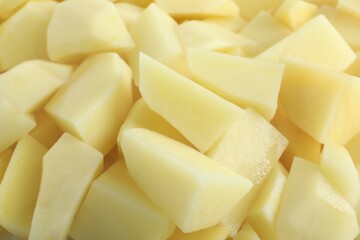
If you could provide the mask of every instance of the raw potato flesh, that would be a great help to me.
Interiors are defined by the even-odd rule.
[[[360,240],[360,110],[360,5],[358,0],[52,0],[0,0],[0,240],[298,240]]]

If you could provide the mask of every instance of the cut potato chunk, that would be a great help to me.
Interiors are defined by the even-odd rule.
[[[243,108],[251,107],[258,111],[262,116],[268,120],[272,119],[277,109],[277,103],[284,67],[282,64],[271,63],[237,56],[231,56],[225,54],[207,51],[195,50],[190,50],[187,56],[188,65],[195,81],[221,96],[225,99]]]
[[[328,178],[331,183],[344,198],[349,202],[351,206],[355,208],[359,202],[360,192],[360,185],[358,173],[349,153],[346,148],[340,145],[332,144],[325,144],[322,151],[320,161],[320,168],[325,176]]]
[[[35,114],[35,120],[36,118],[37,126],[28,134],[31,136],[36,140],[46,147],[51,148],[54,143],[60,138],[63,133],[60,129],[55,123],[48,115],[45,111],[41,111],[36,113]]]
[[[131,71],[127,64],[115,53],[102,53],[87,58],[76,70],[69,80],[55,95],[45,107],[46,112],[55,120],[62,130],[67,131],[105,154],[111,150],[115,145],[118,131],[132,105],[132,94]]]
[[[21,238],[28,238],[35,206],[39,191],[42,167],[42,159],[47,150],[45,147],[28,135],[25,135],[17,144],[6,171],[0,189],[0,224],[10,232],[15,235]]]
[[[255,42],[229,30],[220,27],[212,23],[205,22],[203,21],[194,20],[190,21],[186,21],[179,25],[176,29],[181,43],[185,50],[194,48],[199,49],[214,50],[221,51],[225,51],[229,49],[251,45],[255,45]]]
[[[29,240],[66,239],[75,216],[93,180],[101,173],[103,164],[103,157],[101,153],[67,133],[65,133],[44,156],[43,161],[40,189],[31,226]]]
[[[315,15],[318,10],[318,6],[314,4],[312,4],[302,0],[285,0],[275,13],[275,17],[282,21],[284,24],[293,29],[297,28],[310,19]]]
[[[66,63],[80,61],[92,54],[106,51],[123,52],[135,46],[125,26],[114,5],[108,1],[98,0],[68,0],[61,3],[57,6],[48,28],[47,35],[47,49],[51,60]]]
[[[243,47],[246,54],[252,57],[255,56],[291,33],[291,30],[284,25],[275,18],[269,13],[265,11],[261,11],[253,18],[241,29],[240,34],[246,37],[255,41],[257,43],[254,45],[247,45]]]
[[[150,109],[142,98],[134,104],[126,119],[121,127],[118,137],[117,142],[120,143],[123,132],[127,129],[136,128],[145,128],[154,131],[178,141],[190,146],[192,145],[186,138],[163,118],[154,112]]]
[[[101,239],[112,240],[122,239],[131,240],[145,239],[152,240],[164,240],[168,238],[175,229],[175,225],[165,216],[160,211],[144,194],[136,185],[128,174],[125,164],[123,162],[117,161],[93,183],[75,219],[71,229],[70,236],[77,240],[97,240]]]
[[[32,115],[26,114],[21,112],[12,105],[11,105],[7,99],[0,94],[0,114],[1,118],[0,125],[0,129],[2,129],[0,132],[0,152],[4,151],[18,140],[31,131],[36,125],[35,119]]]
[[[0,33],[0,72],[7,70],[26,60],[35,59],[48,59],[48,56],[46,48],[46,34],[49,23],[57,3],[54,1],[30,1],[10,18],[0,25]]]
[[[44,104],[63,83],[67,81],[73,69],[71,66],[59,64],[38,60],[30,60],[19,64],[10,70],[0,75],[0,93],[4,96],[16,107],[23,112],[32,112],[41,110]]]
[[[207,153],[209,157],[233,170],[252,181],[254,186],[246,196],[237,203],[236,207],[231,210],[222,220],[223,224],[230,228],[232,236],[234,236],[245,218],[259,191],[267,176],[280,157],[287,145],[287,140],[267,121],[257,113],[251,109],[246,109],[242,117],[229,128]]]
[[[236,33],[237,32],[238,32],[245,26],[246,22],[246,21],[238,16],[234,16],[236,17],[208,17],[203,19],[204,22],[212,23],[222,28],[222,29],[226,29]]]
[[[139,86],[139,56],[140,52],[144,53],[154,58],[177,71],[184,73],[185,60],[183,50],[175,31],[177,24],[170,16],[155,4],[150,4],[143,12],[137,20],[132,26],[130,30],[131,35],[135,44],[135,48],[127,52],[126,55],[133,72],[134,80],[136,86]]]
[[[150,108],[169,122],[173,126],[184,136],[198,149],[202,152],[206,152],[218,139],[236,120],[243,113],[242,109],[218,96],[206,89],[174,71],[157,61],[142,53],[140,59],[141,72],[140,91],[145,101]]]
[[[338,0],[337,4],[337,8],[342,11],[348,13],[346,14],[354,15],[354,16],[359,18],[360,16],[360,5],[359,1],[355,0]]]
[[[352,138],[360,129],[360,113],[358,110],[358,102],[360,102],[360,79],[346,74],[337,72],[321,66],[291,58],[287,58],[285,61],[286,65],[280,97],[289,119],[308,134],[321,143],[332,142],[330,143],[344,144]]]
[[[3,177],[6,171],[8,165],[10,161],[11,157],[13,153],[13,150],[9,148],[0,153],[0,184],[1,184]]]
[[[248,217],[249,221],[259,236],[263,240],[277,240],[276,221],[282,195],[288,173],[280,163],[278,163],[273,167],[253,205],[249,213]]]
[[[120,3],[116,3],[115,6],[118,12],[126,27],[129,29],[132,25],[139,17],[143,11],[144,9],[136,5],[130,3],[122,2],[118,2]]]
[[[0,0],[0,19],[5,19],[9,18],[12,14],[28,2],[30,0]]]
[[[294,57],[321,65],[331,68],[336,71],[343,71],[353,62],[356,56],[354,52],[326,18],[322,14],[312,19],[303,25],[291,34],[282,40],[261,53],[255,58],[270,61],[280,61],[284,55]],[[328,39],[325,41],[322,39]]]
[[[278,240],[284,240],[293,239],[291,240],[304,239],[351,240],[355,238],[359,232],[359,228],[355,210],[351,206],[332,186],[321,172],[318,165],[300,158],[295,158],[286,183],[277,221]]]
[[[247,0],[234,0],[234,1],[239,7],[241,12],[240,15],[246,19],[249,20],[256,16],[260,11],[264,10],[268,12],[272,10],[277,8],[277,6],[281,4],[282,0],[255,0],[251,1]]]
[[[174,233],[172,235],[168,240],[226,240],[229,235],[229,229],[224,226],[218,225],[216,225],[216,226],[190,233],[183,233],[180,229],[176,229]]]
[[[180,1],[176,0],[155,0],[156,4],[157,4],[169,14],[176,18],[184,18],[188,19],[210,17],[235,17],[239,15],[239,9],[237,5],[231,0],[184,0]]]
[[[187,146],[169,138],[152,131],[145,129],[138,128],[136,129],[128,129],[123,134],[121,145],[124,154],[127,167],[132,178],[152,201],[185,233],[196,231],[216,225],[220,220],[252,187],[252,183],[247,179],[224,167],[197,151]]]

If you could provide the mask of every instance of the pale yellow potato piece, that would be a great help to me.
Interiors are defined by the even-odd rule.
[[[356,56],[354,52],[326,18],[322,15],[319,15],[304,24],[290,35],[261,53],[255,58],[270,61],[280,61],[284,56],[288,56],[297,58],[318,64],[332,69],[336,71],[343,71],[353,62]]]
[[[128,50],[135,46],[125,26],[114,5],[108,1],[98,0],[68,0],[58,4],[49,25],[47,33],[47,49],[49,56],[52,61],[65,62],[65,63],[81,61],[90,55],[95,53],[111,51],[120,53]]]
[[[43,160],[40,189],[31,225],[29,240],[66,239],[70,230],[71,225],[76,214],[93,180],[101,173],[103,165],[103,155],[92,147],[84,143],[67,133],[64,133],[61,137],[48,152],[44,155]]]
[[[122,239],[133,240],[143,239],[152,240],[165,240],[171,235],[175,228],[174,224],[148,199],[131,178],[123,162],[117,161],[97,179],[93,183],[75,219],[71,229],[70,236],[77,240],[97,240],[101,239],[112,240]]]
[[[44,105],[60,86],[66,82],[73,70],[72,66],[65,65],[39,60],[29,60],[19,64],[8,71],[0,75],[0,93],[8,99],[10,103],[23,112],[33,112],[41,110]]]
[[[359,77],[360,77],[360,51],[356,52],[356,58],[354,62],[347,68],[345,72],[354,76]]]
[[[115,146],[117,135],[121,125],[132,105],[132,92],[131,71],[127,64],[115,53],[101,53],[87,58],[75,71],[68,82],[62,87],[58,91],[45,107],[46,112],[50,115],[63,131],[67,131],[105,154]]]
[[[32,138],[31,136],[25,135],[17,144],[8,166],[1,184],[0,193],[0,225],[7,229],[11,233],[21,238],[28,238],[35,206],[39,191],[42,167],[42,159],[47,150],[44,146]]]
[[[316,4],[319,6],[328,5],[332,6],[336,6],[337,2],[337,0],[305,0],[308,2]]]
[[[11,157],[13,153],[13,150],[10,148],[8,148],[0,153],[0,184],[1,184],[3,177],[6,171],[8,165],[10,161]]]
[[[290,170],[294,157],[297,156],[308,160],[314,162],[319,162],[320,155],[322,144],[321,144],[302,130],[291,121],[286,115],[286,113],[281,103],[280,103],[278,107],[277,112],[274,118],[271,122],[278,130],[280,132],[288,139],[289,143],[287,147],[282,155],[280,159],[281,162],[287,170]]]
[[[186,21],[180,24],[176,29],[179,39],[182,45],[185,50],[196,48],[197,49],[224,51],[238,47],[252,46],[256,44],[255,42],[249,39],[231,31],[223,28],[212,23],[196,20],[192,20],[190,21]]]
[[[353,161],[356,165],[360,164],[360,150],[359,146],[360,142],[360,132],[358,132],[351,140],[346,143],[345,147],[348,151],[351,156],[351,157]]]
[[[323,14],[328,19],[349,45],[356,51],[360,49],[360,17],[353,16],[333,7],[327,5],[323,5],[319,10],[319,14]]]
[[[276,9],[275,17],[281,21],[290,28],[295,29],[297,28],[310,19],[315,15],[318,10],[318,6],[314,4],[312,4],[302,0],[285,0],[277,10]]]
[[[250,224],[246,222],[241,228],[237,234],[236,238],[235,236],[234,239],[235,240],[260,240],[259,236],[258,235]]]
[[[138,128],[136,129],[128,129],[123,134],[121,145],[130,175],[146,195],[185,233],[191,232],[211,227],[217,224],[221,219],[251,188],[253,184],[246,178],[222,166],[218,163],[190,147],[155,132],[145,129]]]
[[[185,61],[183,49],[175,31],[177,24],[170,16],[155,4],[150,4],[143,12],[130,29],[130,33],[135,45],[135,47],[126,53],[129,64],[133,72],[134,82],[137,87],[139,84],[139,54],[142,52],[152,57],[177,71],[184,72]]]
[[[261,11],[263,10],[268,12],[274,9],[275,9],[281,4],[282,0],[251,0],[253,1],[245,0],[234,0],[234,2],[238,5],[240,9],[240,16],[247,20],[251,20],[254,17]]]
[[[129,29],[133,23],[137,20],[143,11],[144,9],[136,5],[130,3],[122,2],[118,2],[120,3],[116,3],[115,6],[118,12],[126,27]]]
[[[280,97],[287,115],[290,120],[312,137],[321,143],[330,143],[344,144],[352,138],[360,129],[360,113],[358,110],[358,103],[360,100],[360,83],[359,78],[332,70],[322,66],[292,58],[288,58],[284,61],[286,65]]]
[[[259,191],[267,176],[280,157],[287,145],[287,140],[267,121],[257,113],[251,109],[246,109],[242,117],[231,126],[213,146],[206,154],[208,156],[219,163],[226,166],[252,181],[254,186],[246,196],[237,203],[236,207],[231,210],[222,220],[223,224],[230,228],[232,236],[236,236],[235,235],[245,218]]]
[[[254,17],[241,29],[240,34],[243,36],[255,41],[257,43],[254,45],[247,45],[243,47],[247,55],[251,57],[258,55],[258,54],[285,37],[291,33],[290,29],[280,22],[269,13],[265,11],[261,11]]]
[[[30,0],[0,0],[0,19],[5,19],[9,18],[12,14],[28,2]]]
[[[288,173],[281,164],[282,163],[277,163],[272,169],[263,185],[263,186],[252,207],[247,218],[259,236],[263,240],[277,240],[276,221],[279,208],[282,196],[283,191],[287,177]]]
[[[246,58],[238,56],[231,56],[227,54],[194,49],[188,51],[187,58],[188,65],[195,81],[227,100],[243,108],[251,107],[261,114],[264,118],[268,120],[272,119],[275,114],[277,108],[277,104],[284,68],[284,64],[265,62],[253,59]]]
[[[53,1],[30,1],[10,18],[1,24],[0,29],[1,34],[0,35],[0,72],[7,70],[26,60],[35,59],[48,59],[48,56],[46,46],[47,39],[46,34],[48,26],[55,8],[57,6],[57,2]]]
[[[229,235],[229,230],[226,226],[217,225],[216,226],[197,231],[190,233],[183,233],[178,227],[168,240],[226,240]]]
[[[156,4],[163,9],[172,16],[176,18],[184,18],[188,19],[210,17],[235,17],[239,15],[239,7],[235,4],[233,0],[184,0],[180,1],[176,0],[155,0]]]
[[[328,178],[331,183],[337,190],[350,204],[354,208],[358,205],[360,194],[360,185],[358,173],[354,163],[349,153],[346,148],[340,145],[332,144],[328,143],[324,145],[320,159],[320,168],[324,175]]]
[[[56,124],[49,116],[45,111],[40,111],[35,113],[35,117],[37,124],[37,126],[28,134],[31,136],[36,140],[43,145],[48,148],[51,148],[54,143],[60,138],[63,133],[60,129]]]
[[[203,19],[204,22],[212,23],[217,25],[224,29],[230,30],[230,31],[234,32],[238,32],[246,25],[247,21],[238,16],[234,16],[236,17],[208,17]]]
[[[2,130],[0,133],[0,152],[5,150],[21,138],[32,130],[36,125],[35,118],[31,115],[21,112],[12,105],[11,105],[7,99],[0,94],[0,117],[1,115],[0,128]]]
[[[334,188],[321,172],[318,165],[309,161],[299,158],[295,158],[286,183],[277,220],[278,240],[299,239],[319,239],[338,240],[336,239],[350,240],[355,238],[359,232],[359,228],[355,210],[351,206]]]
[[[360,2],[356,0],[338,0],[337,3],[336,7],[340,10],[347,13],[348,14],[352,15],[358,18],[360,17]]]
[[[146,7],[154,1],[152,0],[121,0],[121,2],[124,2],[132,4],[137,5],[144,8]],[[116,2],[120,2],[120,0],[116,0]]]
[[[191,146],[191,143],[178,131],[163,118],[159,115],[151,110],[147,105],[145,101],[141,98],[136,102],[134,104],[121,127],[118,135],[117,142],[120,143],[123,132],[127,129],[136,128],[145,128],[154,131],[185,144]]]
[[[235,105],[225,100],[189,79],[179,74],[152,58],[144,54],[140,54],[140,77],[140,91],[145,101],[150,108],[165,119],[198,149],[202,152],[206,152],[236,120],[243,110]]]

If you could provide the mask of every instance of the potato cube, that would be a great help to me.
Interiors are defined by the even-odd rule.
[[[197,231],[189,233],[183,233],[180,229],[176,229],[174,233],[172,235],[168,240],[225,240],[228,238],[229,234],[229,230],[226,226],[217,225],[216,226]]]
[[[31,226],[29,240],[66,239],[69,233],[72,222],[93,180],[101,173],[103,164],[103,155],[92,147],[84,143],[67,133],[65,133],[44,156],[43,162],[40,189]]]
[[[145,195],[138,187],[131,178],[128,173],[124,162],[117,161],[97,179],[93,183],[75,219],[71,229],[70,236],[77,240],[97,240],[101,239],[112,240],[122,239],[131,240],[145,239],[150,240],[166,240],[174,230],[175,226]]]
[[[132,25],[139,17],[143,11],[144,9],[136,5],[130,3],[122,2],[118,2],[120,3],[116,3],[115,6],[117,10],[127,29],[131,29],[130,28]]]
[[[105,154],[109,152],[116,144],[116,140],[120,127],[132,105],[132,92],[131,71],[127,64],[115,53],[101,53],[87,58],[75,71],[68,82],[58,91],[45,107],[46,112],[51,116],[63,131],[67,131]]]
[[[138,129],[128,129],[123,134],[121,145],[130,175],[147,196],[185,233],[196,231],[216,225],[220,220],[252,187],[252,183],[244,177],[224,167],[202,154],[186,145],[180,143],[165,136],[146,129],[136,128]]]
[[[250,20],[258,14],[259,12],[263,10],[268,12],[274,9],[275,9],[281,4],[282,0],[255,0],[251,1],[247,0],[234,0],[234,1],[239,7],[241,12],[240,13],[241,17],[245,18],[246,20]]]

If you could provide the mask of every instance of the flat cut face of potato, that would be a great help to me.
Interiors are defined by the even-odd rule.
[[[67,0],[0,0],[0,240],[120,240],[298,240],[360,240],[360,110],[360,3],[355,0]]]

